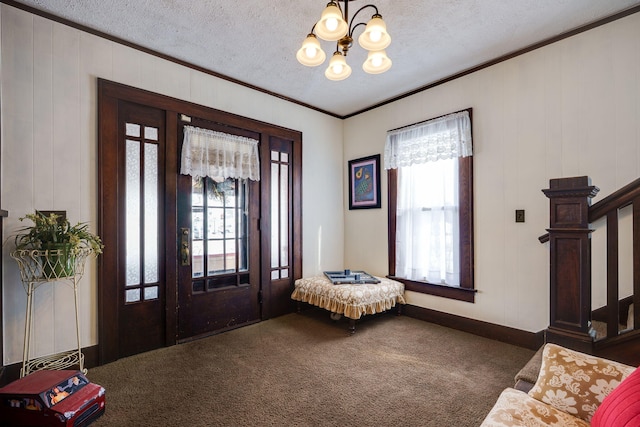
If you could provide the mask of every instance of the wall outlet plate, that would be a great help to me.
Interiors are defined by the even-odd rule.
[[[517,209],[519,210],[515,210],[515,222],[520,222],[524,223],[525,221],[525,210]]]

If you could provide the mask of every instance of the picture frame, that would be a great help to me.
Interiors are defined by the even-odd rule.
[[[370,156],[356,159],[348,161],[349,189],[349,210],[360,209],[381,208],[380,167],[380,154]]]
[[[54,210],[37,210],[36,212],[45,216],[48,217],[52,214],[58,215],[57,216],[57,222],[62,225],[65,221],[67,212],[63,210],[64,211]]]

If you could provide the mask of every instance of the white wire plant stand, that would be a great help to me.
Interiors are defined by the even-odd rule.
[[[95,253],[90,249],[82,249],[69,254],[68,250],[60,249],[52,250],[16,250],[9,255],[18,263],[22,283],[27,295],[27,299],[23,353],[23,360],[20,378],[39,370],[59,370],[78,365],[80,371],[86,374],[87,370],[84,366],[84,356],[81,350],[80,327],[78,297],[78,283],[84,274],[85,262],[88,256]],[[35,291],[41,286],[54,283],[55,282],[64,283],[73,289],[74,297],[77,349],[70,350],[47,356],[30,358],[30,347],[33,328],[33,299]]]

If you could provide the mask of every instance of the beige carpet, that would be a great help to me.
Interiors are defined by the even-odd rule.
[[[94,426],[426,426],[451,427],[478,426],[503,388],[513,385],[513,377],[532,355],[533,351],[490,340],[407,317],[388,315],[368,316],[358,323],[356,335],[348,336],[346,321],[333,322],[326,311],[315,309],[299,314],[291,314],[211,337],[134,356],[88,370],[90,380],[106,387],[107,410]]]

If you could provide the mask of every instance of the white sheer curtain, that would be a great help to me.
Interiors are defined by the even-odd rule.
[[[458,157],[472,155],[471,127],[468,112],[464,111],[388,133],[385,149],[385,169],[398,168],[398,181],[396,223],[396,276],[438,284],[460,286],[459,265],[459,211],[458,188]]]
[[[431,283],[459,286],[459,221],[457,173],[457,159],[448,159],[431,163],[404,167],[398,174],[398,194],[396,218],[396,275],[415,280],[425,280]]]
[[[258,147],[258,141],[254,139],[185,125],[180,174],[198,177],[225,178],[242,178],[260,181],[260,173]]]
[[[401,128],[387,133],[387,139],[384,156],[385,169],[389,169],[460,157],[466,157],[472,155],[471,123],[468,111],[462,111],[421,123]]]

